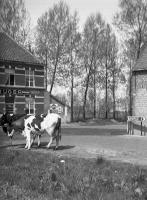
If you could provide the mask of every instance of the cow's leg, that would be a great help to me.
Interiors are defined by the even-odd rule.
[[[31,147],[34,142],[36,137],[36,134],[34,134],[31,140],[31,145],[30,143]]]
[[[57,134],[56,139],[56,143],[55,150],[57,150],[59,145],[59,136]]]
[[[32,131],[28,130],[26,132],[26,144],[25,148],[28,149],[32,148],[31,147],[31,132]]]
[[[40,140],[41,136],[39,134],[38,136],[38,148],[40,145]]]
[[[28,145],[28,140],[26,136],[26,142],[25,149],[27,149]]]
[[[25,150],[28,146],[28,141],[27,136],[25,130],[24,131],[23,129],[22,134],[26,139],[26,141]]]
[[[52,143],[53,139],[52,135],[51,137],[50,135],[50,140],[47,146],[48,149]]]
[[[31,147],[31,133],[29,131],[28,138],[28,151]]]
[[[54,127],[52,127],[45,130],[45,131],[49,136],[50,139],[48,145],[45,147],[49,148],[52,143],[53,139],[53,137]]]
[[[55,130],[54,133],[56,141],[56,145],[54,149],[55,150],[57,150],[59,145],[59,131],[57,130]]]
[[[10,137],[12,139],[14,133],[14,129],[9,133],[8,131],[8,137]]]

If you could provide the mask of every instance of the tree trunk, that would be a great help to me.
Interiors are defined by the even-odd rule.
[[[58,45],[56,55],[56,61],[55,62],[53,75],[50,89],[50,93],[51,95],[52,91],[54,85],[56,73],[58,63],[59,57],[59,37],[58,40]]]
[[[86,87],[84,95],[83,109],[83,119],[86,119],[86,108],[87,96],[89,84],[89,82],[91,71],[91,66],[89,69],[88,77],[87,75]]]
[[[131,85],[132,79],[132,69],[131,60],[130,62],[130,71],[129,84],[129,115],[132,116],[132,83]]]
[[[94,62],[94,107],[93,110],[94,108],[93,113],[93,118],[96,118],[96,73],[95,75],[96,71],[96,66],[95,65],[96,65]]]
[[[45,65],[46,69],[45,68],[46,75],[46,79],[45,77],[46,81],[45,79],[46,82],[45,85],[46,83],[46,91],[47,89],[48,83],[47,76],[48,78],[47,73],[48,72],[47,67],[48,63],[47,58],[47,48],[46,51],[46,56],[45,54],[46,58],[45,57],[46,61],[46,67]]]
[[[105,95],[106,95],[105,98],[105,108],[106,106],[105,117],[107,120],[108,116],[108,97],[107,99],[108,93],[108,87],[107,89],[108,85],[107,87],[108,83],[107,81],[108,77],[108,73],[107,64],[107,59],[106,61],[106,67],[105,65],[106,69],[106,82]]]
[[[71,62],[71,122],[73,122],[73,87],[74,83],[73,72],[73,65]]]
[[[113,68],[113,85],[112,89],[113,97],[113,119],[115,119],[115,105],[116,107],[115,103],[116,99],[115,101],[115,70]]]

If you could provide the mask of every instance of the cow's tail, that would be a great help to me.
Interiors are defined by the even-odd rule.
[[[59,138],[61,141],[61,118],[58,118],[58,132]]]

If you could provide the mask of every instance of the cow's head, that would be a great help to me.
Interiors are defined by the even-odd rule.
[[[2,128],[4,133],[6,133],[9,137],[13,137],[11,136],[13,135],[9,134],[11,130],[10,131],[11,118],[11,114],[7,113],[5,113],[1,116],[0,121],[0,125]]]
[[[4,126],[6,124],[10,124],[12,121],[12,115],[14,114],[5,113],[1,116],[0,121],[0,126]]]
[[[2,126],[7,123],[7,118],[6,114],[3,114],[0,119],[0,126]]]

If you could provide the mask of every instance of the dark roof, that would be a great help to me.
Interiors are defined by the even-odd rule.
[[[56,97],[51,94],[51,98],[58,102],[59,103],[64,106],[68,106],[66,107],[70,108],[70,106],[60,100]]]
[[[39,65],[37,64],[43,65],[38,59],[27,50],[16,42],[16,41],[9,36],[5,33],[4,32],[0,32],[0,60],[3,61],[12,61],[24,63],[35,64]]]
[[[147,43],[145,43],[141,49],[140,57],[138,59],[135,64],[133,68],[133,71],[138,71],[147,70]]]

